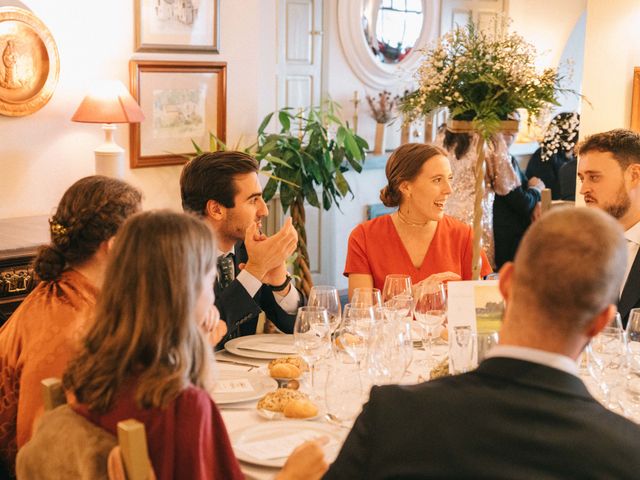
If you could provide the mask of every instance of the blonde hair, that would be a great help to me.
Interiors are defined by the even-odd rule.
[[[394,207],[399,206],[402,200],[402,194],[400,190],[400,185],[405,181],[412,181],[417,177],[424,163],[436,155],[440,155],[447,156],[447,152],[435,145],[431,144],[408,143],[401,146],[393,151],[387,162],[385,171],[388,182],[388,184],[380,190],[380,198],[384,205],[388,207]]]
[[[212,357],[211,349],[206,343],[195,316],[196,302],[203,288],[213,288],[202,284],[202,277],[215,268],[216,250],[212,232],[203,222],[193,216],[167,211],[139,213],[127,221],[117,237],[105,277],[104,285],[96,309],[95,321],[78,356],[70,362],[63,379],[64,386],[92,411],[105,412],[112,406],[116,393],[127,379],[135,377],[137,381],[136,402],[140,408],[164,407],[190,384],[206,388]]]

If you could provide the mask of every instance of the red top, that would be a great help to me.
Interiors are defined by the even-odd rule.
[[[223,420],[215,404],[204,390],[191,386],[182,391],[177,398],[164,409],[155,408],[142,410],[137,407],[134,400],[135,384],[131,382],[117,395],[114,407],[103,415],[89,412],[84,404],[75,406],[75,410],[97,425],[117,436],[117,422],[133,418],[143,423],[145,427],[149,455],[157,480],[178,478],[201,480],[228,480],[243,479],[239,464],[233,452]]]
[[[445,215],[439,222],[421,266],[416,269],[402,242],[390,215],[383,215],[358,225],[350,235],[344,275],[355,274],[368,274],[373,276],[374,287],[383,290],[386,274],[410,274],[413,285],[433,274],[448,271],[459,274],[463,280],[470,280],[472,276],[472,251],[473,231],[469,226],[451,217]],[[481,251],[482,261],[481,275],[484,276],[493,272],[484,251]]]

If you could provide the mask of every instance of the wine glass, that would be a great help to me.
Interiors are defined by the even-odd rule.
[[[311,390],[313,395],[315,385],[314,380],[314,372],[316,362],[327,355],[331,350],[331,330],[327,310],[323,307],[311,306],[299,307],[294,326],[294,345],[299,355],[306,361],[310,368],[311,384]]]
[[[376,288],[362,287],[358,288],[355,288],[351,299],[351,303],[366,306],[370,306],[374,307],[378,306],[382,306],[382,302],[380,290]]]
[[[627,364],[627,348],[626,335],[621,329],[617,327],[605,327],[599,334],[592,338],[587,348],[589,373],[596,382],[604,399],[606,405],[610,408],[616,407],[612,397],[612,392],[620,383],[624,379],[624,375]]]
[[[412,284],[410,276],[401,274],[390,274],[386,276],[382,293],[382,299],[384,303],[399,295],[407,295],[411,296],[412,292]]]
[[[628,354],[628,367],[626,376],[624,389],[620,399],[620,403],[625,415],[636,422],[640,421],[640,308],[636,308],[630,310],[626,331]]]
[[[341,357],[344,352],[359,365],[364,360],[372,326],[374,322],[374,316],[373,307],[371,307],[349,304],[345,304],[344,313],[342,323],[336,331],[334,337],[334,351],[337,357]]]
[[[427,363],[433,355],[432,343],[435,329],[443,324],[446,318],[447,309],[446,302],[446,295],[444,286],[441,282],[435,285],[431,284],[423,283],[416,288],[416,295],[414,309],[414,315],[423,328],[423,346],[427,354]]]
[[[311,288],[307,304],[309,306],[317,306],[326,308],[329,318],[329,322],[332,332],[338,328],[341,320],[341,304],[337,288],[333,286],[315,286]]]
[[[386,301],[383,308],[387,313],[386,318],[390,320],[391,318],[402,320],[412,319],[413,315],[413,297],[408,294],[398,294],[390,300]]]

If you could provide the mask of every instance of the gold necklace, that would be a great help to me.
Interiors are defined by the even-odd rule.
[[[400,210],[399,208],[397,212],[399,220],[405,224],[412,227],[424,227],[428,225],[428,224],[432,222],[429,220],[423,223],[415,222],[413,222],[404,217],[404,213],[403,215]]]

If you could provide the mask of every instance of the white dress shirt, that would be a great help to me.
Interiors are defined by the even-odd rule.
[[[576,361],[567,356],[542,350],[525,347],[509,345],[497,345],[487,354],[486,358],[500,357],[503,358],[511,358],[530,362],[543,365],[552,368],[560,370],[578,377],[578,367]]]
[[[292,285],[287,295],[281,296],[274,293],[274,297],[279,306],[286,312],[289,314],[296,314],[300,298],[298,290]],[[262,286],[262,282],[245,269],[242,269],[236,277],[236,278],[245,289],[249,295],[253,298]],[[226,252],[218,251],[218,257],[232,253],[235,255],[235,247]]]

